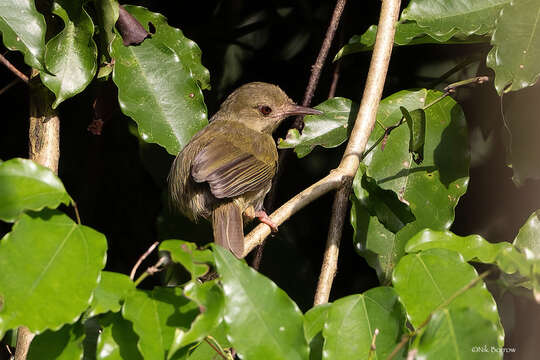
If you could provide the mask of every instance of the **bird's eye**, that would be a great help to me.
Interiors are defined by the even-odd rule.
[[[272,110],[269,106],[263,105],[261,106],[259,106],[259,110],[264,116],[268,116],[272,111]]]

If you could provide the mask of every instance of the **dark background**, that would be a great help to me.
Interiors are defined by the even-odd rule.
[[[109,243],[107,270],[128,273],[137,259],[154,241],[175,238],[205,243],[212,237],[207,222],[195,225],[177,215],[168,214],[164,191],[165,179],[172,157],[158,146],[141,142],[137,136],[135,124],[119,112],[110,85],[94,82],[84,93],[66,101],[59,108],[61,120],[61,153],[59,174],[70,194],[78,203],[83,223],[105,233]],[[202,49],[202,62],[211,72],[212,90],[204,92],[209,114],[213,114],[224,97],[237,86],[250,81],[263,81],[279,84],[296,102],[300,103],[332,12],[335,1],[234,1],[202,1],[178,4],[171,1],[133,2],[166,15],[171,25],[179,28]],[[531,213],[540,207],[540,182],[529,182],[518,188],[512,182],[512,170],[507,167],[501,113],[501,101],[490,84],[459,90],[453,97],[463,106],[469,127],[472,159],[469,188],[456,209],[456,219],[452,231],[460,235],[479,234],[492,242],[511,241]],[[279,232],[267,242],[260,271],[272,279],[291,296],[304,312],[311,307],[325,243],[333,194],[328,194],[301,211],[281,227]],[[420,87],[431,87],[443,73],[468,57],[487,53],[489,45],[427,45],[395,48],[390,66],[384,96],[399,90]],[[495,291],[506,332],[506,347],[516,347],[515,359],[536,359],[539,346],[535,338],[540,322],[539,306],[530,300],[508,294],[500,296]],[[28,94],[24,84],[19,83],[1,96],[0,159],[27,157]],[[317,148],[303,160],[288,155],[278,186],[276,202],[277,206],[336,167],[344,150],[342,146],[334,149]],[[352,227],[346,219],[338,270],[330,300],[369,289],[378,285],[375,273],[355,251],[352,245]],[[350,1],[345,10],[342,22],[329,56],[330,61],[339,48],[335,42],[343,44],[354,34],[360,34],[377,21],[380,1]],[[336,95],[360,101],[371,53],[348,55],[342,62]],[[113,106],[100,136],[92,135],[87,129],[93,118],[92,104],[97,95],[109,97]],[[439,90],[449,83],[479,74],[493,76],[482,62],[476,62],[436,86]],[[334,66],[327,61],[312,104],[316,105],[327,98]],[[0,66],[0,89],[15,78],[10,72]],[[27,71],[20,54],[11,52],[6,55],[18,68]],[[0,236],[9,231],[9,225],[0,223]],[[278,130],[277,136],[284,136],[288,123]],[[151,287],[157,278],[143,282],[143,287]],[[157,259],[152,257],[142,265],[147,267]]]

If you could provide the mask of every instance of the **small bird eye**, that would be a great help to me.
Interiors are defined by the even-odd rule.
[[[269,115],[272,111],[272,109],[268,106],[264,105],[259,107],[259,111],[265,116]]]

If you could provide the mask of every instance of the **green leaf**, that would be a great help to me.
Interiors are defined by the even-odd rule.
[[[202,340],[214,329],[218,326],[221,320],[222,312],[224,305],[224,298],[222,290],[217,285],[217,281],[208,281],[201,284],[197,281],[193,281],[184,286],[184,294],[197,303],[201,312],[193,322],[188,332],[181,329],[177,329],[175,334],[173,346],[169,354],[168,359],[170,359],[176,350],[182,347]]]
[[[64,21],[64,29],[58,34],[48,41],[46,47],[45,60],[47,69],[50,73],[40,72],[42,83],[57,96],[51,108],[56,108],[61,102],[83,91],[92,80],[97,70],[97,47],[93,39],[94,27],[92,20],[82,6],[82,2],[66,0],[56,0],[53,5],[53,13],[59,16]]]
[[[336,147],[342,144],[346,140],[354,122],[358,111],[358,104],[352,102],[351,100],[343,98],[332,98],[314,107],[324,113],[320,115],[309,115],[304,118],[304,128],[301,135],[296,129],[289,130],[286,138],[279,141],[278,147],[282,149],[290,148],[294,148],[299,158],[303,157],[310,153],[313,148],[318,145],[328,148]]]
[[[115,36],[115,24],[119,16],[119,3],[115,0],[94,0],[97,21],[99,28],[100,47],[100,51],[108,55],[110,61],[110,46]],[[106,68],[112,70],[112,68],[108,67]]]
[[[418,164],[422,163],[423,157],[423,150],[425,139],[425,128],[426,126],[425,113],[423,109],[417,109],[409,112],[403,107],[399,107],[403,115],[406,119],[407,124],[409,129],[409,150],[413,155],[413,160]]]
[[[84,331],[83,327],[79,322],[72,325],[64,325],[60,330],[54,331],[48,330],[38,335],[33,339],[29,349],[27,360],[66,360],[83,359],[83,347]]]
[[[309,310],[304,316],[304,333],[310,347],[310,360],[322,359],[322,355],[324,340],[322,333],[324,325],[326,322],[331,303],[327,303],[318,305]]]
[[[493,47],[487,58],[487,65],[495,71],[495,87],[499,93],[518,90],[535,84],[540,74],[540,2],[535,0],[510,1],[510,5],[504,8],[497,22],[497,26],[491,40]]]
[[[172,344],[176,328],[188,329],[196,315],[199,313],[198,306],[184,297],[180,288],[169,288],[157,287],[150,291],[146,291],[136,290],[127,296],[123,307],[122,314],[124,318],[132,322],[134,331],[139,337],[138,347],[145,360],[157,359],[161,360],[165,359]]]
[[[155,33],[138,46],[124,46],[120,37],[116,37],[112,44],[112,56],[116,59],[112,77],[118,87],[120,106],[123,112],[137,122],[140,134],[143,140],[161,145],[171,154],[176,155],[187,143],[192,136],[207,124],[207,112],[199,82],[204,84],[204,76],[200,74],[200,68],[196,67],[198,47],[190,40],[184,37],[180,31],[169,26],[163,16],[140,7],[127,6],[125,7],[146,29],[151,22],[155,28]]]
[[[443,41],[447,40],[458,33],[469,35],[473,34],[482,35],[491,32],[495,27],[496,21],[502,8],[508,4],[511,0],[486,0],[464,1],[430,0],[411,0],[406,9],[404,9],[401,16],[401,20],[415,21],[420,27],[424,28],[425,32],[432,37]]]
[[[473,281],[478,275],[475,269],[464,261],[458,253],[444,249],[430,249],[416,254],[410,254],[403,257],[395,268],[392,281],[402,303],[405,307],[410,322],[416,328],[420,326],[434,310],[439,310],[440,306]],[[496,303],[482,281],[481,281],[452,300],[444,309],[468,308],[478,312],[482,317],[498,327],[499,340],[503,342],[504,334],[497,311]]]
[[[43,15],[37,11],[33,0],[5,0],[0,3],[0,30],[4,44],[8,49],[21,51],[24,55],[24,62],[30,66],[41,70],[45,69],[44,61],[46,24]]]
[[[26,210],[40,210],[46,207],[55,208],[62,203],[67,205],[72,201],[59,178],[49,169],[26,159],[16,158],[0,163],[0,219],[4,221],[12,222],[16,220],[20,214]]]
[[[434,248],[441,248],[455,251],[459,253],[463,256],[465,261],[474,261],[486,263],[494,263],[500,253],[512,247],[511,244],[504,242],[492,244],[487,241],[478,235],[473,235],[462,237],[454,234],[449,231],[434,231],[429,229],[425,229],[411,238],[407,243],[405,250],[408,254]]]
[[[519,232],[514,241],[513,244],[524,253],[527,259],[534,260],[540,260],[540,210],[535,210],[537,211],[533,212],[524,225],[520,228]]]
[[[458,308],[454,309],[442,309],[435,312],[431,318],[425,330],[420,337],[418,343],[418,350],[417,357],[424,359],[437,359],[441,360],[466,359],[477,360],[492,359],[502,359],[502,352],[494,351],[500,348],[497,342],[498,333],[497,328],[493,323],[487,320],[475,311],[469,308]]]
[[[327,320],[323,329],[323,335],[325,339],[323,354],[323,359],[367,359],[369,354],[371,345],[375,330],[380,330],[376,340],[375,359],[385,359],[393,350],[401,338],[405,322],[405,316],[397,295],[393,289],[388,287],[377,287],[362,294],[352,295],[336,300],[330,307]]]
[[[193,280],[207,273],[209,269],[208,263],[209,264],[213,263],[213,253],[209,250],[198,250],[196,243],[180,240],[165,240],[160,244],[159,249],[161,251],[168,251],[173,261],[179,263],[190,273]]]
[[[211,332],[211,334],[208,338],[209,342],[219,349],[223,350],[223,353],[230,352],[230,344],[227,339],[226,328],[223,321],[219,326]],[[203,341],[193,349],[187,358],[187,359],[192,360],[199,360],[220,359],[221,357],[217,354],[216,350],[211,347],[206,341]]]
[[[0,338],[6,330],[25,325],[33,332],[40,332],[46,329],[57,329],[64,324],[74,322],[90,303],[92,294],[98,283],[101,269],[105,266],[107,244],[104,236],[92,229],[75,223],[67,216],[57,211],[43,211],[39,213],[23,214],[6,236],[0,241],[0,295],[3,299],[3,306],[0,312]]]
[[[467,36],[458,33],[454,34],[449,38],[443,37],[441,38],[429,36],[424,28],[420,27],[416,22],[399,22],[397,25],[394,40],[394,44],[398,46],[428,44],[464,44],[483,43],[488,42],[488,37],[472,35]],[[336,61],[347,55],[372,50],[374,45],[377,31],[377,25],[372,25],[361,35],[354,35],[345,46],[338,51],[333,61]]]
[[[103,271],[101,274],[100,282],[94,292],[94,296],[89,310],[87,316],[90,317],[110,311],[113,312],[117,312],[121,310],[121,304],[124,300],[127,294],[134,289],[134,284],[129,277],[123,274],[113,272]]]
[[[378,188],[393,191],[401,202],[409,207],[415,221],[410,221],[410,217],[401,216],[402,226],[389,226],[388,222],[368,206],[368,214],[355,205],[356,218],[351,220],[356,226],[355,244],[365,245],[360,251],[368,250],[377,255],[379,259],[370,258],[367,262],[377,270],[382,283],[386,283],[391,275],[394,266],[404,254],[404,246],[410,238],[422,229],[446,230],[451,226],[454,219],[454,209],[459,199],[467,190],[469,159],[467,133],[463,112],[455,101],[447,97],[433,104],[435,100],[440,99],[441,92],[422,90],[416,91],[401,91],[386,98],[382,101],[377,114],[378,124],[374,128],[368,142],[368,149],[375,145],[385,134],[385,128],[402,124],[402,113],[400,108],[404,107],[409,112],[425,108],[426,122],[423,163],[415,164],[409,151],[410,135],[408,128],[402,125],[394,129],[387,138],[385,147],[378,145],[364,158],[366,177],[374,180]],[[354,195],[361,199],[363,191],[372,192],[365,189],[366,182],[360,181],[362,175],[357,173],[354,185]],[[390,205],[396,214],[398,209],[395,205]],[[370,216],[378,215],[378,223]],[[364,201],[364,207],[370,204]],[[406,213],[401,208],[400,213]]]
[[[143,358],[136,346],[139,337],[133,331],[131,322],[125,319],[118,313],[108,313],[103,317],[99,319],[102,329],[98,339],[96,355],[96,360],[121,360],[125,359],[134,360],[142,360]]]
[[[303,329],[303,316],[297,306],[287,295],[270,280],[249,267],[242,261],[235,258],[230,252],[219,246],[214,246],[214,254],[218,272],[221,276],[225,297],[224,319],[228,328],[228,338],[233,346],[243,359],[308,359],[308,346]]]

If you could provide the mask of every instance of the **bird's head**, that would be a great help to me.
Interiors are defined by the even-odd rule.
[[[271,133],[277,128],[281,121],[290,116],[298,115],[321,114],[321,111],[307,107],[296,105],[278,86],[261,82],[254,82],[243,85],[237,89],[227,97],[214,117],[215,119],[219,118],[226,119],[230,121],[238,121],[255,130],[266,133]]]

